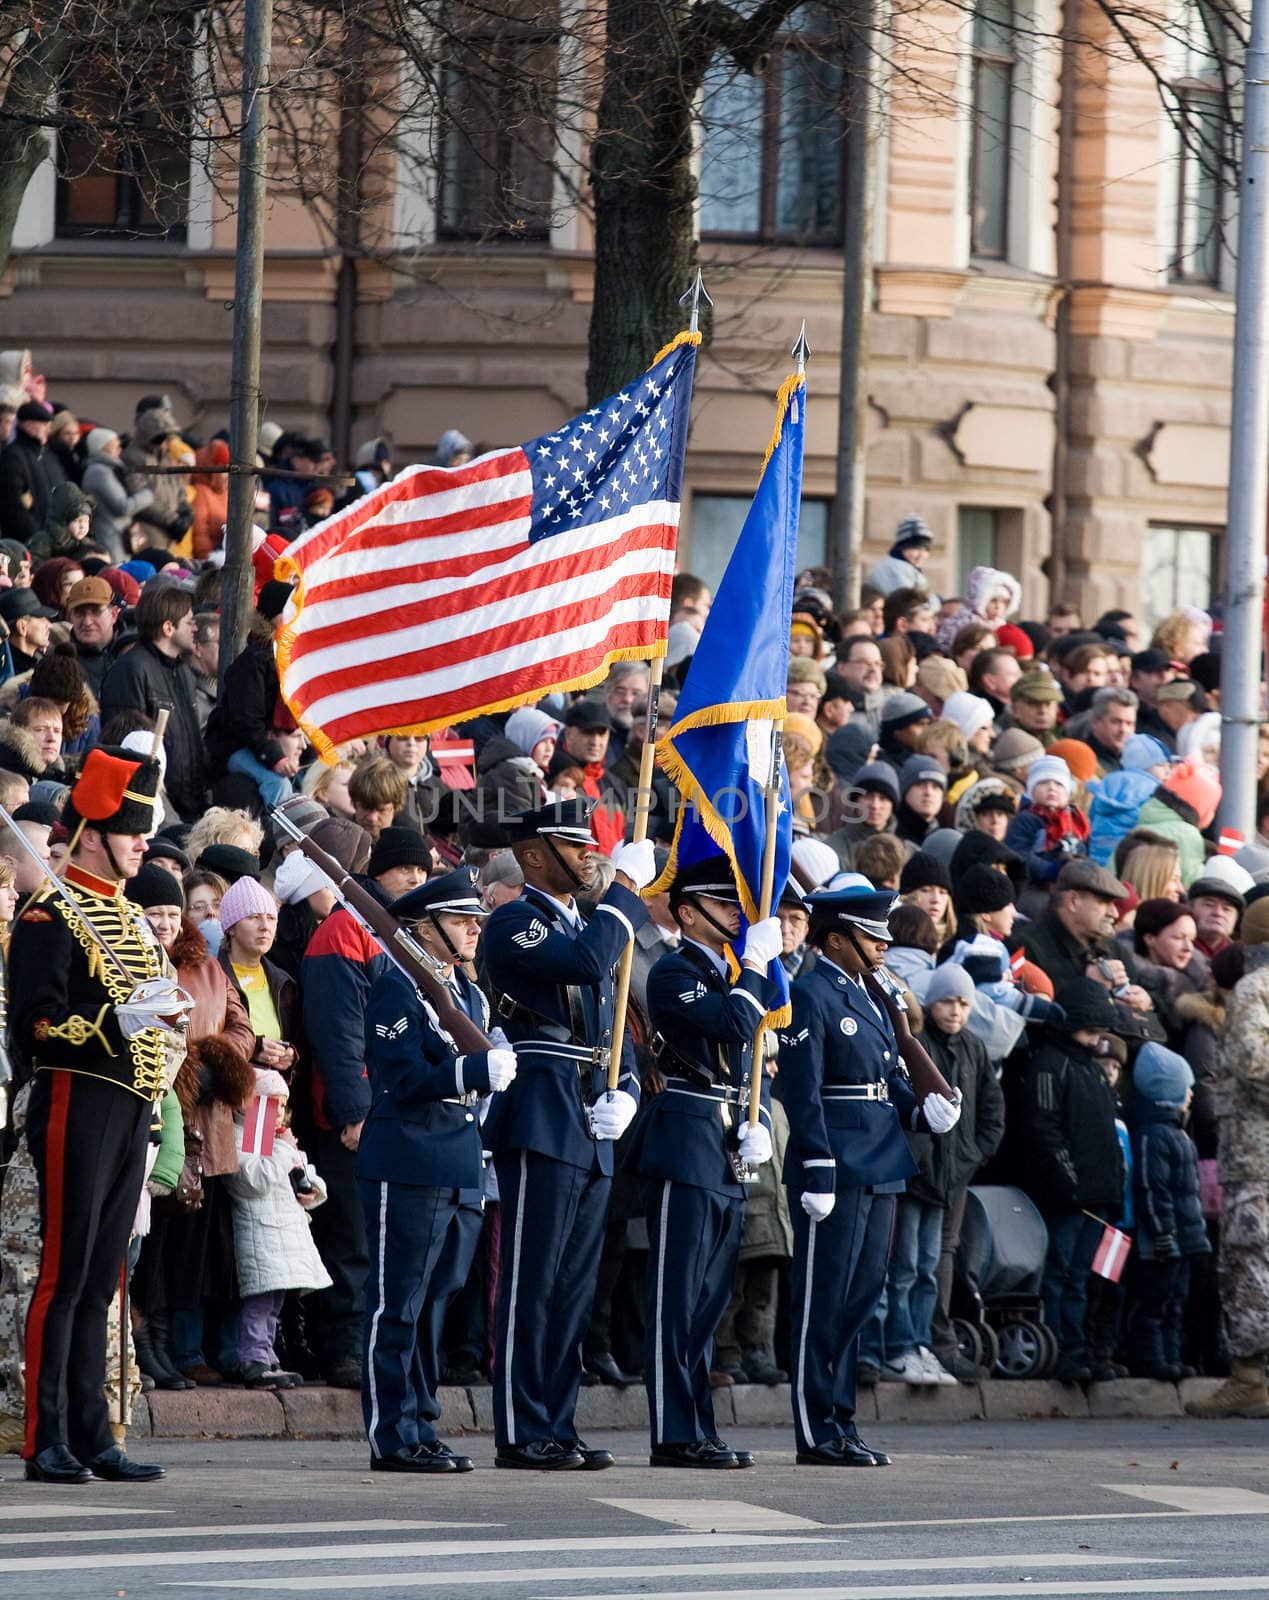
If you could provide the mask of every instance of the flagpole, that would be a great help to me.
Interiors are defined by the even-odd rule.
[[[663,679],[665,659],[662,654],[651,661],[644,741],[641,751],[635,816],[632,843],[646,840],[653,799],[651,788],[655,756],[655,743],[659,712],[659,698]],[[620,962],[614,998],[612,1045],[608,1066],[607,1086],[611,1092],[618,1086],[632,972],[634,947],[633,939],[626,944]]]
[[[769,773],[764,796],[765,808],[765,832],[760,885],[759,921],[771,917],[773,899],[776,839],[781,783],[783,717],[773,721]],[[754,1034],[750,1072],[748,1115],[749,1127],[756,1127],[759,1123],[762,1081],[765,1070],[762,1056],[766,1026],[765,1017],[758,1024]]]

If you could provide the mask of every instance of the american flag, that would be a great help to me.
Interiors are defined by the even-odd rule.
[[[351,739],[389,732],[426,732],[481,714],[535,701],[547,692],[597,683],[617,658],[647,659],[664,652],[697,335],[681,335],[643,375],[608,400],[518,448],[496,450],[458,469],[416,466],[298,538],[276,565],[278,577],[299,580],[279,637],[278,655],[283,695],[299,723],[325,756]]]

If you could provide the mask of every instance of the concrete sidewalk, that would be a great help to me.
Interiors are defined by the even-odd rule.
[[[860,1393],[860,1421],[946,1423],[1061,1418],[1162,1418],[1183,1416],[1185,1402],[1212,1393],[1219,1379],[1194,1379],[1175,1384],[1129,1379],[1083,1387],[1049,1381],[988,1381],[973,1385],[921,1388],[886,1383]],[[139,1399],[130,1431],[133,1435],[172,1438],[291,1438],[358,1439],[364,1437],[360,1395],[351,1391],[314,1386],[276,1393],[227,1387],[152,1393]],[[748,1385],[714,1391],[718,1426],[792,1426],[789,1386],[760,1387]],[[581,1390],[576,1423],[583,1434],[611,1429],[641,1431],[648,1427],[647,1400],[642,1386],[625,1390],[603,1387]],[[444,1388],[440,1391],[442,1415],[437,1428],[444,1435],[492,1432],[492,1389],[486,1386],[470,1389]]]

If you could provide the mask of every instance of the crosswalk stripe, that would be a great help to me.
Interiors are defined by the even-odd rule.
[[[738,1500],[712,1500],[599,1498],[598,1503],[694,1531],[774,1531],[796,1529],[820,1529],[824,1525],[810,1519]]]
[[[69,1519],[168,1516],[174,1514],[169,1510],[140,1510],[130,1506],[114,1506],[84,1503],[63,1498],[44,1502],[22,1500],[16,1504],[0,1506],[0,1521],[25,1521],[31,1519]]]
[[[1102,1484],[1103,1488],[1124,1495],[1171,1506],[1182,1511],[1214,1515],[1248,1515],[1269,1513],[1269,1494],[1231,1486],[1138,1485],[1128,1484]]]
[[[997,1583],[918,1585],[852,1585],[812,1588],[790,1588],[773,1592],[780,1600],[996,1600],[1001,1597],[1057,1596],[1069,1600],[1083,1596],[1164,1595],[1176,1600],[1179,1595],[1265,1593],[1269,1574],[1253,1576],[1110,1580],[1090,1583],[1067,1581],[1028,1583],[1024,1592],[1019,1590],[1019,1580]],[[739,1600],[735,1589],[691,1590],[658,1592],[653,1600]],[[569,1600],[651,1600],[646,1590],[636,1594],[627,1591],[569,1596]],[[530,1595],[526,1600],[558,1600],[558,1593]]]
[[[556,1567],[554,1576],[563,1581],[610,1577],[624,1581],[689,1577],[755,1577],[818,1572],[839,1572],[848,1561],[851,1572],[916,1571],[1012,1570],[1048,1570],[1137,1564],[1132,1557],[1057,1555],[966,1556],[925,1558],[855,1559],[844,1556],[831,1561],[745,1561],[667,1564],[663,1566],[581,1567]],[[267,1590],[271,1592],[312,1592],[330,1588],[346,1594],[358,1589],[486,1586],[503,1583],[531,1583],[544,1575],[519,1568],[440,1573],[346,1574],[326,1580],[319,1574],[297,1577],[243,1578],[169,1584],[174,1587]],[[647,1589],[648,1600],[665,1600],[655,1590]],[[1152,1558],[1151,1564],[1168,1564],[1161,1558]]]
[[[325,1533],[387,1533],[391,1532],[485,1528],[500,1528],[504,1524],[463,1521],[403,1520],[380,1519],[371,1521],[339,1521],[335,1522],[234,1524],[235,1537],[260,1537],[269,1536],[306,1538]],[[193,1538],[224,1538],[224,1526],[191,1526],[135,1529],[81,1530],[60,1530],[14,1536],[24,1545],[52,1543]]]
[[[735,1547],[735,1534],[610,1535],[559,1539],[461,1540],[411,1541],[288,1548],[285,1556],[290,1563],[310,1555],[323,1561],[459,1557],[552,1553],[557,1555],[592,1550],[675,1550]],[[0,1558],[0,1573],[105,1569],[124,1566],[171,1567],[191,1565],[264,1564],[276,1562],[279,1553],[274,1545],[235,1550],[223,1546],[190,1551],[104,1552],[100,1555]],[[755,1547],[808,1543],[805,1535],[757,1535],[748,1543]]]

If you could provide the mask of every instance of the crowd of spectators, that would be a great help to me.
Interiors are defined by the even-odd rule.
[[[1207,613],[1182,608],[1150,629],[1126,609],[1088,620],[1061,604],[1042,621],[1018,621],[1023,586],[1011,574],[977,567],[960,596],[942,599],[928,588],[931,530],[910,516],[850,613],[833,609],[823,572],[800,575],[792,627],[784,753],[794,804],[796,888],[809,892],[850,871],[896,893],[890,968],[907,990],[914,1026],[966,1107],[953,1138],[912,1137],[922,1172],[902,1201],[886,1300],[859,1353],[863,1379],[948,1385],[979,1376],[952,1323],[959,1236],[971,1182],[1017,1184],[1048,1225],[1043,1311],[1059,1347],[1058,1375],[1073,1381],[1226,1372],[1229,1360],[1214,1261],[1221,1234],[1223,1131],[1237,1097],[1225,1073],[1224,1027],[1234,990],[1269,949],[1269,799],[1262,796],[1255,839],[1218,838],[1219,634]],[[164,711],[162,821],[129,894],[142,908],[197,1006],[188,1057],[169,1104],[132,1256],[131,1330],[146,1383],[170,1388],[235,1381],[272,1389],[308,1380],[359,1386],[365,1239],[354,1175],[358,1138],[371,1096],[363,1015],[379,949],[269,815],[278,807],[386,903],[461,861],[477,867],[488,908],[519,894],[521,879],[498,820],[554,796],[588,795],[600,862],[632,829],[650,682],[644,664],[618,664],[601,687],[430,734],[353,742],[333,765],[318,763],[280,695],[274,637],[290,591],[270,574],[287,539],[394,474],[386,440],[363,446],[346,480],[323,442],[267,427],[254,615],[247,645],[217,689],[227,446],[181,429],[166,396],[144,395],[123,434],[52,406],[34,377],[23,395],[0,390],[0,807],[0,934],[68,844],[60,810],[84,754],[99,741],[148,753]],[[777,1154],[749,1195],[740,1271],[716,1341],[713,1383],[780,1382],[788,1366],[783,1280],[793,1241],[780,1169],[779,1055],[772,1039]],[[635,1383],[642,1351],[642,1232],[628,1183],[618,1182],[585,1353],[588,1382]],[[21,1172],[25,1062],[6,1059],[8,1176],[0,1204],[0,1413],[21,1414],[19,1355],[12,1338],[39,1228]],[[478,1263],[445,1320],[445,1380],[487,1382],[498,1204],[489,1186]],[[657,1053],[641,1005],[651,964],[682,936],[664,895],[636,942],[631,1016],[648,1091],[657,1091]],[[674,579],[663,728],[711,607],[707,585],[685,573]],[[264,1080],[289,1106],[273,1159],[242,1152],[242,1109]],[[1090,1279],[1091,1255],[1109,1222],[1130,1233],[1135,1248],[1121,1284]],[[790,976],[812,963],[805,912],[791,894],[779,908]],[[653,782],[652,835],[666,847],[677,801],[660,773]],[[474,447],[451,430],[437,459],[459,465]]]

